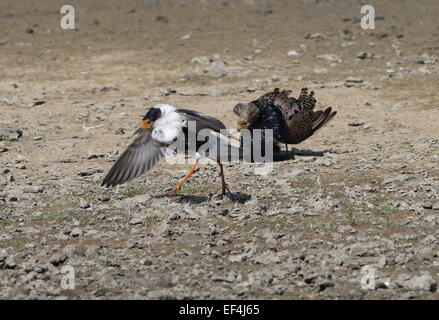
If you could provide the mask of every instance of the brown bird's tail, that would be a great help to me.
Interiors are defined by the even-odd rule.
[[[323,111],[319,111],[313,112],[313,121],[312,130],[313,134],[315,133],[322,128],[330,121],[334,118],[337,113],[336,111],[332,112],[332,109],[333,108],[329,107]]]

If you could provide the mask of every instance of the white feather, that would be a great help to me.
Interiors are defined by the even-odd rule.
[[[184,124],[183,118],[179,113],[175,112],[176,108],[170,105],[166,104],[160,104],[155,106],[155,108],[160,108],[161,112],[161,116],[154,124],[152,134],[152,138],[164,144],[168,145],[174,142],[177,138],[182,132],[182,128]]]

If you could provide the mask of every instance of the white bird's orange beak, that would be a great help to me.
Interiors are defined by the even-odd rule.
[[[152,124],[150,120],[141,120],[140,123],[141,127],[145,130],[148,130],[152,128]]]

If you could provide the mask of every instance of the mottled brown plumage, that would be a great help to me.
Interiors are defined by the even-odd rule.
[[[247,129],[266,128],[273,129],[273,135],[276,141],[288,144],[297,144],[307,139],[327,124],[336,114],[331,107],[324,110],[314,111],[316,103],[313,90],[308,94],[308,89],[303,88],[298,98],[289,97],[290,90],[280,91],[277,87],[274,91],[266,93],[257,99],[247,104],[239,104],[235,106],[234,111],[239,117],[238,126],[240,129],[249,128]]]

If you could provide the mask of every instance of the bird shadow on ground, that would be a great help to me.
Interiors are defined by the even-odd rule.
[[[230,201],[239,203],[243,204],[251,199],[251,195],[237,192],[235,193],[230,192],[225,195]]]
[[[325,153],[331,153],[333,149],[329,149],[321,151],[316,151],[308,149],[293,149],[292,151],[288,151],[284,150],[280,151],[274,153],[273,158],[273,162],[291,160],[295,158],[295,156],[311,156],[320,157],[325,155]]]
[[[220,199],[226,196],[230,201],[243,204],[251,199],[251,195],[237,192],[238,193],[234,193],[228,192],[224,196],[220,195],[214,195],[210,194],[209,196],[202,196],[182,194],[169,195],[165,194],[157,195],[151,197],[156,198],[172,197],[176,198],[178,202],[182,203],[195,204],[201,204],[210,200],[215,199]]]
[[[188,195],[181,194],[176,196],[179,198],[179,202],[183,203],[194,204],[200,204],[208,201],[209,199],[209,197],[208,196],[204,196]]]
[[[171,195],[164,193],[166,194],[163,194],[152,196],[154,198],[167,198],[167,197],[176,199],[179,201],[177,202],[192,204],[200,204],[209,201],[210,197],[206,196],[189,195],[185,194],[171,194]]]
[[[333,149],[329,149],[320,151],[316,151],[309,149],[293,149],[293,151],[294,155],[301,156],[324,156],[326,152],[327,153],[331,153]]]

